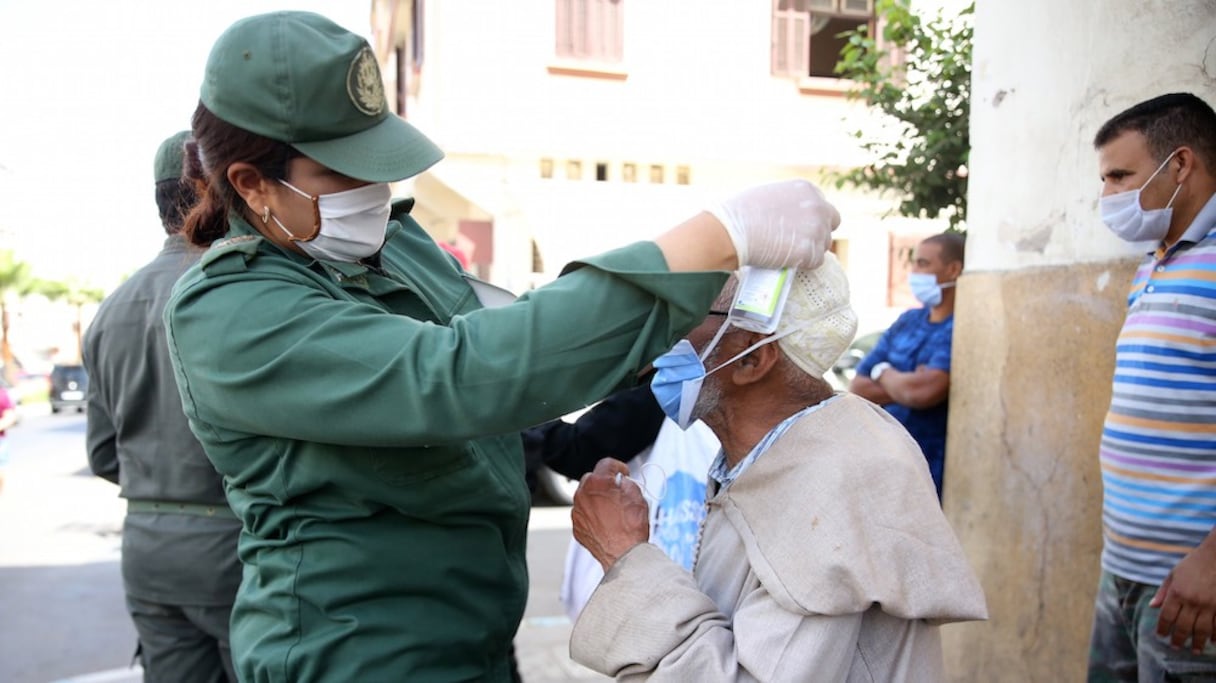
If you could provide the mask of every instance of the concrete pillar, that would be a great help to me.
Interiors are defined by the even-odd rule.
[[[987,623],[947,626],[944,631],[947,670],[952,681],[1083,681],[1101,543],[1101,482],[1097,454],[1101,425],[1109,400],[1115,336],[1123,320],[1128,280],[1140,255],[1108,233],[1097,215],[1099,180],[1092,138],[1105,119],[1136,102],[1166,92],[1191,91],[1216,105],[1216,4],[1208,0],[1020,0],[977,2],[972,103],[968,266],[959,286],[944,497],[946,511],[985,586],[991,617]]]

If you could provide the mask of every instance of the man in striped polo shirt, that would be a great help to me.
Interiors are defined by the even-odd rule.
[[[1103,186],[1100,208],[1103,221],[1121,238],[1151,248],[1132,281],[1126,319],[1118,339],[1111,405],[1104,424],[1100,452],[1104,489],[1102,574],[1096,603],[1089,661],[1089,681],[1216,680],[1216,646],[1211,643],[1216,625],[1216,392],[1216,112],[1193,94],[1178,93],[1160,96],[1135,105],[1105,123],[1095,137]]]

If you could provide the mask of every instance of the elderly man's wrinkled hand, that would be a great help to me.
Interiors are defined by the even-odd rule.
[[[598,462],[593,472],[584,475],[573,498],[572,519],[574,538],[589,551],[607,572],[625,553],[638,544],[647,542],[649,535],[649,521],[647,504],[638,485],[628,478],[629,470],[622,462],[606,457]]]
[[[1160,637],[1169,637],[1173,648],[1183,648],[1190,640],[1192,653],[1199,654],[1213,637],[1216,621],[1216,552],[1207,540],[1182,560],[1169,574],[1150,602],[1151,607],[1161,607],[1156,632]]]
[[[707,210],[724,225],[735,248],[739,264],[768,268],[791,267],[809,269],[819,266],[831,242],[831,234],[840,224],[840,214],[815,185],[805,180],[789,180],[760,185],[744,191]]]

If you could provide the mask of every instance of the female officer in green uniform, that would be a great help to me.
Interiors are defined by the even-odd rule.
[[[419,174],[443,156],[426,137],[388,111],[375,58],[363,39],[312,13],[287,12],[250,17],[231,26],[213,46],[193,123],[193,161],[207,189],[186,222],[189,240],[211,248],[179,281],[164,314],[176,376],[189,422],[225,481],[229,502],[244,525],[238,549],[245,571],[232,618],[232,652],[242,681],[509,681],[508,649],[523,611],[527,588],[525,545],[529,506],[518,431],[591,403],[622,386],[702,319],[730,270],[739,264],[812,266],[820,261],[838,217],[816,188],[802,180],[777,183],[747,190],[656,238],[573,264],[562,278],[506,306],[483,309],[470,282],[408,214],[410,202],[390,204],[389,182]]]

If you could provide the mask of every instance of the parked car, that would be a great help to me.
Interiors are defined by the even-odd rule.
[[[833,388],[839,391],[846,391],[856,373],[855,369],[878,342],[885,330],[878,330],[857,337],[836,362],[824,378]]]
[[[52,413],[58,413],[66,409],[74,409],[79,412],[84,412],[86,405],[86,394],[88,387],[88,377],[83,365],[55,365],[52,369],[50,377],[51,382],[50,401]]]

